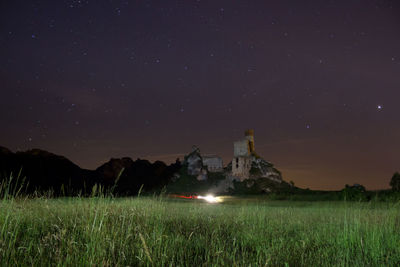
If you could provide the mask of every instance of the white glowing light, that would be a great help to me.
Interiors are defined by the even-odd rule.
[[[211,203],[216,203],[218,202],[218,198],[211,195],[206,195],[208,196],[198,196],[198,199],[203,199],[208,202]]]

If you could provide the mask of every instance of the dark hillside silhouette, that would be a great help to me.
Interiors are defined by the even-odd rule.
[[[123,195],[135,195],[143,185],[143,190],[159,190],[161,189],[170,182],[174,174],[180,169],[181,165],[179,161],[168,166],[164,162],[158,161],[151,163],[149,161],[140,159],[133,161],[129,158],[124,158],[120,159],[112,159],[95,170],[96,176],[103,182],[101,183],[108,187],[113,186],[119,175],[120,176],[116,185],[115,191]]]
[[[162,162],[158,161],[151,163],[146,160],[139,160],[134,161],[130,158],[112,159],[95,170],[87,170],[81,168],[66,158],[40,149],[35,149],[24,152],[20,152],[14,153],[4,147],[0,147],[0,181],[7,179],[13,174],[15,178],[21,170],[20,182],[25,177],[24,183],[27,187],[23,190],[27,193],[53,191],[55,196],[62,195],[75,195],[79,194],[84,195],[90,194],[94,185],[100,185],[106,190],[113,188],[116,195],[136,195],[143,184],[143,190],[155,190],[160,189],[169,182],[173,175],[180,167],[180,163],[178,162],[169,166]],[[121,172],[121,175],[116,185],[116,180]]]

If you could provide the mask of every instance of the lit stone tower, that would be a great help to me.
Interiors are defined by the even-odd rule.
[[[255,152],[254,139],[254,130],[250,129],[245,131],[245,139],[238,141],[234,142],[234,157],[232,161],[232,175],[238,177],[242,181],[248,178],[251,167],[252,162],[252,158]]]

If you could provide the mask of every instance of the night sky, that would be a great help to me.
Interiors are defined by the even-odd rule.
[[[400,169],[400,3],[396,1],[373,0],[313,1],[286,0],[266,1],[237,0],[123,1],[9,1],[0,2],[0,144],[14,151],[39,148],[63,155],[84,168],[95,168],[113,157],[145,158],[151,161],[162,160],[169,163],[191,151],[193,145],[197,145],[203,153],[221,155],[226,165],[233,157],[233,142],[242,139],[244,129],[254,128],[256,152],[281,170],[286,181],[293,180],[297,186],[314,189],[341,189],[346,184],[360,183],[371,189],[388,188],[392,174]]]

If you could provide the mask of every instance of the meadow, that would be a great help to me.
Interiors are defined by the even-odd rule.
[[[197,200],[177,200],[164,197],[110,198],[99,197],[85,198],[40,198],[6,198],[0,201],[0,265],[19,266],[220,266],[395,266],[400,264],[400,213],[399,203],[374,202],[321,202],[269,201],[253,198],[249,199],[227,198],[222,203],[212,204]]]

